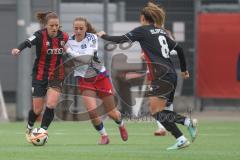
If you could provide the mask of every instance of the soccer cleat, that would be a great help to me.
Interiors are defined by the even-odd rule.
[[[25,134],[26,139],[28,143],[31,143],[31,135],[32,129],[27,128]]]
[[[167,148],[167,150],[176,150],[185,148],[189,146],[190,144],[190,143],[187,139],[185,140],[179,141],[172,146]]]
[[[191,121],[190,119],[190,124],[188,128],[189,133],[191,138],[191,141],[194,142],[195,138],[196,140],[198,130],[197,129],[197,122],[198,124],[197,119],[192,119]]]
[[[167,131],[165,129],[161,128],[157,130],[154,132],[155,137],[156,136],[166,136],[167,135]]]
[[[124,125],[120,126],[119,125],[119,130],[121,137],[123,141],[127,141],[128,139],[128,133]]]
[[[105,145],[109,144],[110,141],[108,135],[101,135],[100,141],[97,143],[100,145]]]

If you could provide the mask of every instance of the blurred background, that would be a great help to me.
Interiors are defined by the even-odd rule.
[[[222,116],[226,114],[240,116],[240,45],[239,41],[240,33],[240,0],[156,0],[156,2],[166,10],[167,17],[165,27],[172,32],[176,40],[184,49],[187,62],[191,77],[189,80],[184,81],[179,77],[174,105],[176,110],[186,113],[189,109],[193,110],[196,114],[207,113],[225,111],[218,115]],[[72,23],[75,17],[82,16],[88,19],[98,31],[103,30],[112,35],[121,35],[133,29],[139,25],[139,11],[149,0],[50,0],[0,0],[0,36],[1,34],[0,46],[0,120],[4,121],[8,120],[13,121],[26,119],[28,109],[31,107],[31,69],[35,54],[35,49],[27,49],[21,57],[14,57],[10,55],[11,49],[15,47],[40,28],[34,15],[38,11],[54,11],[59,14],[62,26],[62,30],[72,34]],[[141,50],[138,44],[134,42],[133,46],[126,50],[119,48],[118,44],[115,49],[107,54],[104,48],[104,42],[100,40],[100,52],[111,75],[115,90],[117,91],[117,98],[118,106],[125,115],[138,116],[146,115],[148,112],[148,101],[142,97],[143,84],[145,77],[130,79],[122,78],[120,75],[131,73],[142,73],[146,70],[146,66],[142,63],[141,54]],[[73,100],[72,108],[76,110],[82,110],[81,98],[73,94],[64,94],[61,99],[66,99]],[[172,59],[179,73],[178,57],[173,55]],[[76,84],[76,80],[71,76],[64,82],[72,84]],[[71,119],[67,113],[63,113],[62,119]],[[66,92],[73,93],[66,88]]]

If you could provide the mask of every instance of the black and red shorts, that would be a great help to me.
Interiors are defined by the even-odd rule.
[[[46,95],[48,88],[51,88],[56,89],[60,91],[61,91],[63,82],[63,80],[46,80],[48,79],[43,80],[39,80],[33,79],[32,82],[32,96],[35,97],[44,97]]]
[[[156,97],[163,98],[167,99],[167,106],[171,105],[173,103],[175,91],[177,84],[177,74],[175,73],[167,73],[167,74],[161,77],[157,77],[152,80],[150,86],[148,88],[147,96],[152,96]]]

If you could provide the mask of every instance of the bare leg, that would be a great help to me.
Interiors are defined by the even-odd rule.
[[[107,96],[102,98],[105,109],[105,110],[110,118],[114,120],[119,126],[119,129],[121,137],[123,141],[127,141],[128,139],[128,134],[124,124],[121,118],[121,114],[118,110],[115,105],[114,99],[115,98],[111,95]]]
[[[46,106],[43,116],[42,120],[41,127],[42,128],[46,130],[47,130],[54,118],[54,110],[56,107],[59,100],[60,94],[60,93],[59,89],[55,88],[50,88],[52,87],[48,88],[46,98]]]

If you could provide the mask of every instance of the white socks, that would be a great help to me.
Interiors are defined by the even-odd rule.
[[[168,106],[166,106],[164,110],[173,111],[173,104],[172,104]]]
[[[184,135],[180,136],[178,139],[177,137],[177,142],[182,143],[186,141],[187,140],[185,136]]]
[[[121,124],[120,122],[119,127],[123,126],[124,124],[123,120],[121,120]]]
[[[31,129],[29,130],[33,129],[33,126],[30,126],[28,123],[27,128],[27,129]]]
[[[190,123],[191,123],[190,118],[186,117],[185,120],[184,125],[188,127],[189,127]]]
[[[98,131],[101,135],[107,135],[107,133],[104,127],[102,129]]]

